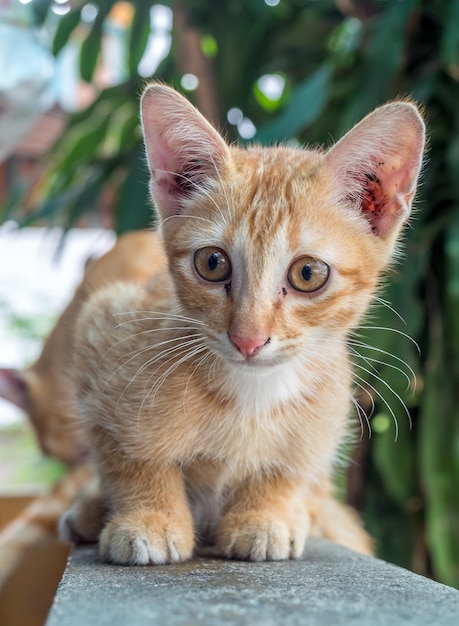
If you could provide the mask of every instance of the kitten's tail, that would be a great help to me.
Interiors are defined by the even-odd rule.
[[[88,465],[81,465],[65,476],[54,485],[51,490],[39,496],[16,518],[0,532],[0,590],[7,579],[31,548],[41,544],[57,536],[57,526],[59,519],[63,513],[71,504],[83,486],[89,479],[94,471]]]
[[[374,543],[372,538],[364,529],[356,511],[350,507],[330,497],[322,501],[321,506],[314,520],[311,532],[313,536],[325,538],[350,549],[365,555],[374,555]]]

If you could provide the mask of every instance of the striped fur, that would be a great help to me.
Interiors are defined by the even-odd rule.
[[[19,406],[27,413],[43,452],[63,462],[72,468],[68,474],[48,491],[39,496],[6,528],[0,534],[0,586],[31,548],[47,541],[50,536],[56,536],[59,519],[71,505],[77,494],[92,473],[87,465],[81,465],[88,448],[87,435],[69,391],[70,382],[66,374],[68,359],[73,347],[73,325],[83,303],[95,291],[117,280],[145,283],[157,272],[164,269],[165,261],[161,242],[155,233],[139,231],[128,233],[120,237],[111,250],[101,257],[87,263],[83,281],[44,344],[41,354],[35,363],[23,370],[0,369],[0,396]]]
[[[371,542],[351,513],[332,499],[331,479],[338,451],[349,430],[348,417],[352,393],[352,371],[347,348],[347,337],[361,320],[393,253],[397,238],[410,211],[422,158],[424,125],[414,103],[395,102],[377,109],[328,151],[252,147],[245,150],[229,145],[183,97],[169,87],[153,84],[146,90],[142,102],[143,125],[151,174],[151,191],[162,220],[161,230],[169,267],[146,288],[120,283],[98,292],[84,307],[78,320],[72,376],[78,406],[88,426],[102,490],[68,514],[62,523],[63,533],[84,538],[96,530],[89,528],[84,510],[103,502],[110,511],[100,538],[101,556],[116,563],[147,564],[181,561],[190,558],[199,541],[215,542],[223,555],[254,560],[296,558],[301,554],[308,535],[321,535],[368,553]],[[304,257],[313,259],[325,277],[313,293],[301,292],[291,277],[292,265]],[[220,250],[200,268],[195,263],[196,251]],[[307,291],[312,269],[305,263],[296,278]],[[225,279],[208,281],[217,265]]]

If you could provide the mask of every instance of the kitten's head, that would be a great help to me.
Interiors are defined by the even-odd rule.
[[[221,136],[182,95],[163,85],[153,84],[146,89],[142,101],[142,121],[151,175],[151,190],[160,218],[170,268],[182,307],[189,316],[206,323],[205,331],[213,350],[235,364],[270,365],[288,360],[322,337],[342,337],[359,322],[369,303],[381,273],[391,259],[399,233],[409,214],[421,165],[424,142],[424,124],[416,107],[410,102],[393,102],[374,111],[327,151],[294,149],[285,147],[239,149],[228,145]]]

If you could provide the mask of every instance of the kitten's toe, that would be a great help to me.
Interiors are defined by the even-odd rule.
[[[254,561],[277,560],[284,560],[292,558],[299,558],[303,552],[308,530],[308,524],[306,519],[298,521],[286,520],[258,513],[248,513],[242,514],[228,514],[222,519],[218,534],[217,544],[220,550],[229,558],[236,558]]]
[[[117,515],[108,523],[101,534],[100,541],[100,554],[103,559],[114,563],[126,565],[149,565],[181,562],[190,559],[192,555],[194,541],[192,528],[187,524],[179,520],[172,520],[167,516],[157,511],[145,511],[124,515]]]

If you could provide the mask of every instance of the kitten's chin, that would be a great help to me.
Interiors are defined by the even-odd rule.
[[[276,358],[272,356],[270,357],[266,357],[261,355],[257,355],[250,357],[243,357],[239,355],[241,357],[231,355],[231,357],[227,356],[226,361],[232,368],[243,369],[246,371],[255,372],[262,372],[271,371],[277,368],[280,368],[292,360],[280,357]]]

